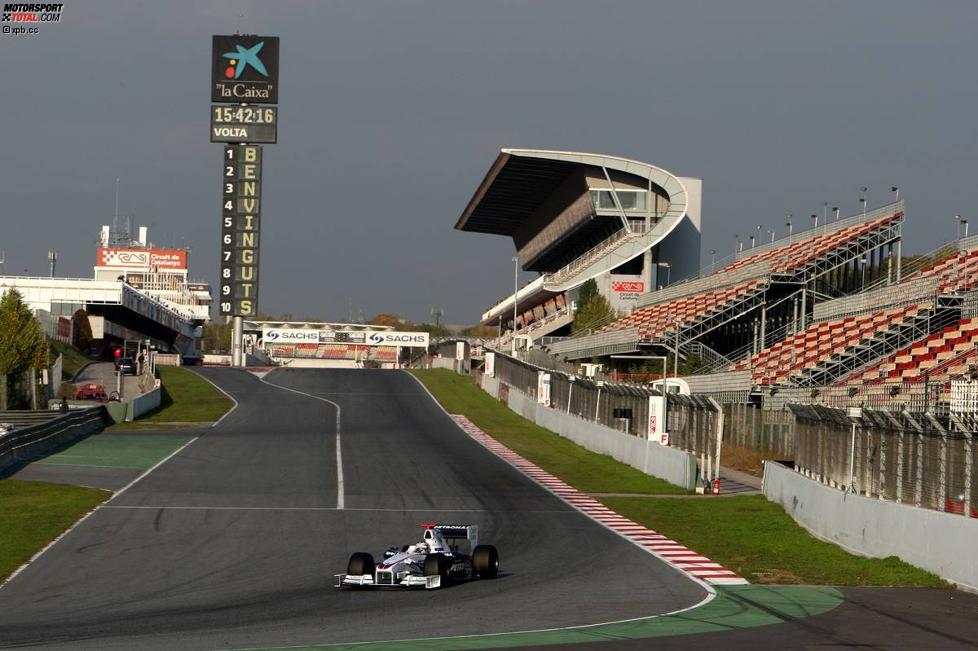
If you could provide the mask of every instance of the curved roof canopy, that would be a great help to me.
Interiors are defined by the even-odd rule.
[[[520,225],[531,216],[575,169],[582,166],[604,168],[609,171],[619,171],[647,179],[668,193],[670,204],[666,214],[685,215],[687,199],[685,186],[676,176],[656,166],[620,157],[576,152],[503,148],[454,227],[459,230],[513,236]]]

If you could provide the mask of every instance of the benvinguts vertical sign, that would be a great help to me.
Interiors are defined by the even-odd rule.
[[[211,142],[225,142],[222,170],[222,204],[219,309],[221,316],[247,317],[257,315],[258,303],[261,216],[262,212],[262,147],[255,143],[273,143],[277,141],[277,107],[255,107],[254,104],[277,104],[278,97],[279,37],[251,35],[214,35],[212,45],[212,76],[211,101],[218,104],[211,107]]]

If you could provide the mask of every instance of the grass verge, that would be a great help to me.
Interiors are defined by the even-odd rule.
[[[176,424],[202,424],[216,421],[232,407],[233,402],[196,373],[183,368],[170,366],[158,366],[157,370],[162,383],[161,407],[133,423],[120,423],[106,429],[142,429],[169,428]]]
[[[0,573],[0,582],[80,518],[110,496],[111,492],[98,489],[40,482],[5,479],[0,482]]]
[[[651,528],[728,567],[754,583],[784,584],[949,587],[940,578],[894,558],[872,559],[852,555],[835,545],[817,540],[795,522],[779,505],[759,496],[677,499],[646,497],[600,498],[605,505],[622,515]],[[450,413],[463,414],[500,442],[578,489],[595,493],[681,493],[686,492],[602,455],[594,454],[518,416],[476,386],[474,379],[444,369],[412,371]]]
[[[63,357],[62,362],[62,377],[58,381],[70,381],[80,368],[92,360],[88,358],[77,349],[70,345],[56,340],[49,340],[49,344],[51,355],[51,363],[55,360],[60,353]]]
[[[603,493],[666,494],[687,494],[686,490],[654,477],[649,476],[608,456],[594,453],[535,424],[516,414],[476,386],[474,378],[461,376],[446,369],[412,371],[451,414],[463,414],[489,435],[540,467],[584,492]]]
[[[646,525],[733,570],[753,583],[853,586],[889,586],[948,587],[939,577],[914,567],[895,557],[872,559],[852,555],[836,545],[816,539],[795,522],[780,506],[761,495],[682,500],[619,498],[604,498],[599,500],[621,515]]]

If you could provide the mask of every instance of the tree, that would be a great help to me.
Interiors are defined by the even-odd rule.
[[[461,332],[462,336],[487,339],[495,337],[497,333],[497,329],[491,326],[478,325],[465,328]]]
[[[374,316],[369,322],[370,325],[383,326],[389,326],[396,329],[401,328],[406,324],[401,318],[394,314],[385,313],[381,313]]]
[[[30,309],[16,290],[10,289],[0,300],[0,409],[7,409],[10,402],[12,384],[9,378],[14,378],[30,369],[45,368],[48,362],[48,346],[42,326],[34,317]]]
[[[219,320],[208,322],[204,325],[203,340],[202,342],[204,351],[214,353],[228,353],[231,349],[231,342],[232,328],[230,324],[226,324]]]
[[[608,324],[616,315],[607,299],[598,292],[596,282],[592,279],[583,283],[578,292],[578,305],[571,328],[573,335]]]
[[[446,337],[452,335],[451,331],[443,326],[426,323],[414,324],[413,327],[416,331],[427,332],[432,337]]]
[[[72,316],[72,344],[75,348],[84,352],[89,348],[93,339],[92,331],[87,312],[83,309],[77,309]]]

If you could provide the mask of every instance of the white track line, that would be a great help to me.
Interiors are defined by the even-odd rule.
[[[57,543],[65,537],[98,511],[104,508],[119,508],[114,506],[108,506],[111,502],[134,485],[191,444],[198,440],[199,436],[195,437],[155,464],[113,494],[110,498],[87,513],[38,552],[0,583],[0,590]],[[214,427],[239,406],[238,402],[229,394],[206,377],[197,374],[230,399],[235,404],[220,419],[212,424],[210,428]]]
[[[106,505],[101,508],[121,510],[190,510],[265,511],[289,511],[334,512],[340,510],[335,507],[280,507],[276,506],[264,507],[229,506],[184,505],[161,506],[155,505]],[[523,514],[545,513],[578,515],[577,510],[565,509],[558,509],[516,510],[498,511],[483,509],[434,509],[423,507],[404,507],[402,508],[344,508],[343,511],[362,512],[406,513],[414,512],[423,513],[490,513]]]
[[[335,442],[336,454],[337,486],[337,510],[343,510],[345,506],[344,483],[341,440],[341,408],[339,404],[330,400],[317,395],[301,391],[266,381],[265,377],[260,377],[260,382],[279,389],[284,390],[327,403],[336,408],[336,438]]]
[[[419,378],[412,373],[408,373],[421,387],[431,399],[453,422],[459,430],[489,452],[515,469],[532,481],[581,514],[623,539],[650,553],[657,558],[667,567],[673,570],[678,574],[703,588],[707,593],[706,597],[696,605],[675,612],[681,612],[704,605],[714,599],[717,593],[713,586],[700,578],[683,571],[644,547],[637,541],[616,530],[581,507],[576,500],[569,500],[562,496],[552,487],[542,483],[536,478],[530,475],[527,470],[537,473],[546,472],[538,467],[530,469],[524,469],[498,454],[490,448],[484,445],[463,428],[461,424],[441,404]],[[559,480],[555,483],[562,487],[577,491]],[[593,501],[600,508],[606,508],[591,497],[586,500]],[[609,513],[619,517],[617,513],[609,510]],[[578,492],[579,497],[584,498],[584,494]],[[497,442],[499,446],[505,447]]]
[[[205,376],[196,371],[195,373],[232,401],[233,407],[223,414],[218,420],[211,424],[210,428],[216,427],[219,424],[239,406],[238,401],[229,393]]]
[[[109,503],[160,466],[199,438],[195,437],[131,481],[115,493],[107,500],[90,511],[83,516],[13,572],[0,585],[1,589],[17,576],[52,547],[101,509],[110,508]]]

